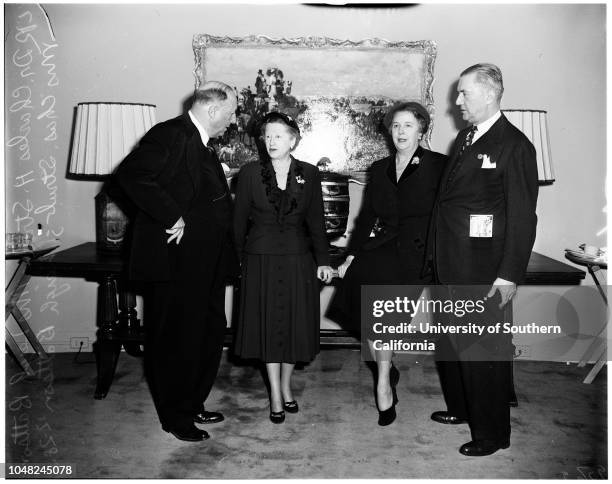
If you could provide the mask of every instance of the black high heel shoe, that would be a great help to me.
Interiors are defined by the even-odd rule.
[[[391,368],[389,374],[389,379],[393,397],[393,399],[391,407],[383,411],[378,410],[379,416],[378,425],[383,426],[387,426],[394,422],[397,416],[395,406],[399,401],[397,395],[396,387],[399,381],[400,375],[399,370],[391,362]]]
[[[395,406],[397,402],[397,397],[394,395],[393,403],[390,408],[383,411],[378,411],[379,415],[378,424],[380,426],[387,426],[394,422],[396,418],[397,414],[396,413]]]
[[[289,413],[298,413],[299,409],[299,408],[298,404],[296,400],[291,400],[293,401],[284,402],[284,410],[285,410]]]
[[[395,421],[397,414],[396,415],[395,405],[399,402],[396,389],[400,376],[399,370],[391,362],[391,367],[389,375],[390,384],[392,392],[393,398],[393,402],[390,408],[383,411],[378,410],[379,414],[378,425],[383,426],[389,425]]]
[[[393,399],[391,407],[383,411],[378,410],[379,415],[378,424],[380,426],[385,426],[389,425],[395,421],[397,415],[396,414],[395,406],[399,401],[397,395],[396,386],[399,379],[399,371],[398,374],[397,379],[394,384],[391,385]]]
[[[284,411],[276,412],[272,412],[271,410],[269,417],[271,422],[275,424],[282,424],[285,420],[285,413]]]

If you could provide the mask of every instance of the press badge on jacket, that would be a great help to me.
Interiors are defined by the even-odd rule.
[[[470,215],[470,237],[492,237],[493,227],[493,215]]]

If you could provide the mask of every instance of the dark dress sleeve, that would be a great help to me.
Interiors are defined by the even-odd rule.
[[[325,230],[324,211],[320,174],[318,168],[314,167],[312,182],[313,186],[312,195],[309,206],[306,213],[305,219],[313,245],[313,250],[315,259],[318,266],[322,266],[329,265],[330,261],[328,249],[329,245]]]
[[[347,251],[347,255],[355,255],[368,240],[377,218],[377,216],[374,210],[372,198],[372,191],[375,184],[375,173],[371,171],[371,177],[366,186],[364,192],[362,204],[360,212],[356,220],[355,226],[352,232]]]
[[[251,175],[247,164],[239,173],[236,191],[233,222],[233,231],[235,239],[235,245],[239,257],[241,257],[246,241],[249,217],[253,194],[251,184]]]

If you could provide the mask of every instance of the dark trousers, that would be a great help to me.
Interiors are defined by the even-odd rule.
[[[511,363],[504,361],[478,361],[474,362],[466,361],[438,361],[437,365],[446,405],[449,413],[468,420],[473,440],[489,440],[504,442],[510,439],[510,409],[509,405],[510,367]]]
[[[188,279],[183,282],[179,281],[152,283],[145,303],[145,370],[153,398],[162,426],[174,428],[192,424],[195,414],[202,411],[204,403],[210,392],[217,374],[222,353],[226,322],[224,307],[225,285],[223,280],[213,280],[206,284],[194,284]],[[208,279],[204,272],[201,279]]]
[[[437,343],[437,367],[448,412],[453,415],[468,420],[473,440],[490,440],[503,443],[510,439],[510,411],[509,402],[512,385],[511,375],[512,363],[511,338],[507,335],[497,335],[493,338],[464,336],[440,337]],[[497,308],[500,299],[496,297],[486,315],[494,322],[507,320],[509,308],[504,311]],[[473,348],[476,342],[480,351],[464,351],[468,348]],[[466,298],[465,294],[458,297]]]

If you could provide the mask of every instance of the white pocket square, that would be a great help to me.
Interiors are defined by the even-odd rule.
[[[496,163],[491,161],[489,156],[485,154],[477,156],[482,159],[482,163],[481,168],[484,169],[495,169],[496,167]]]

